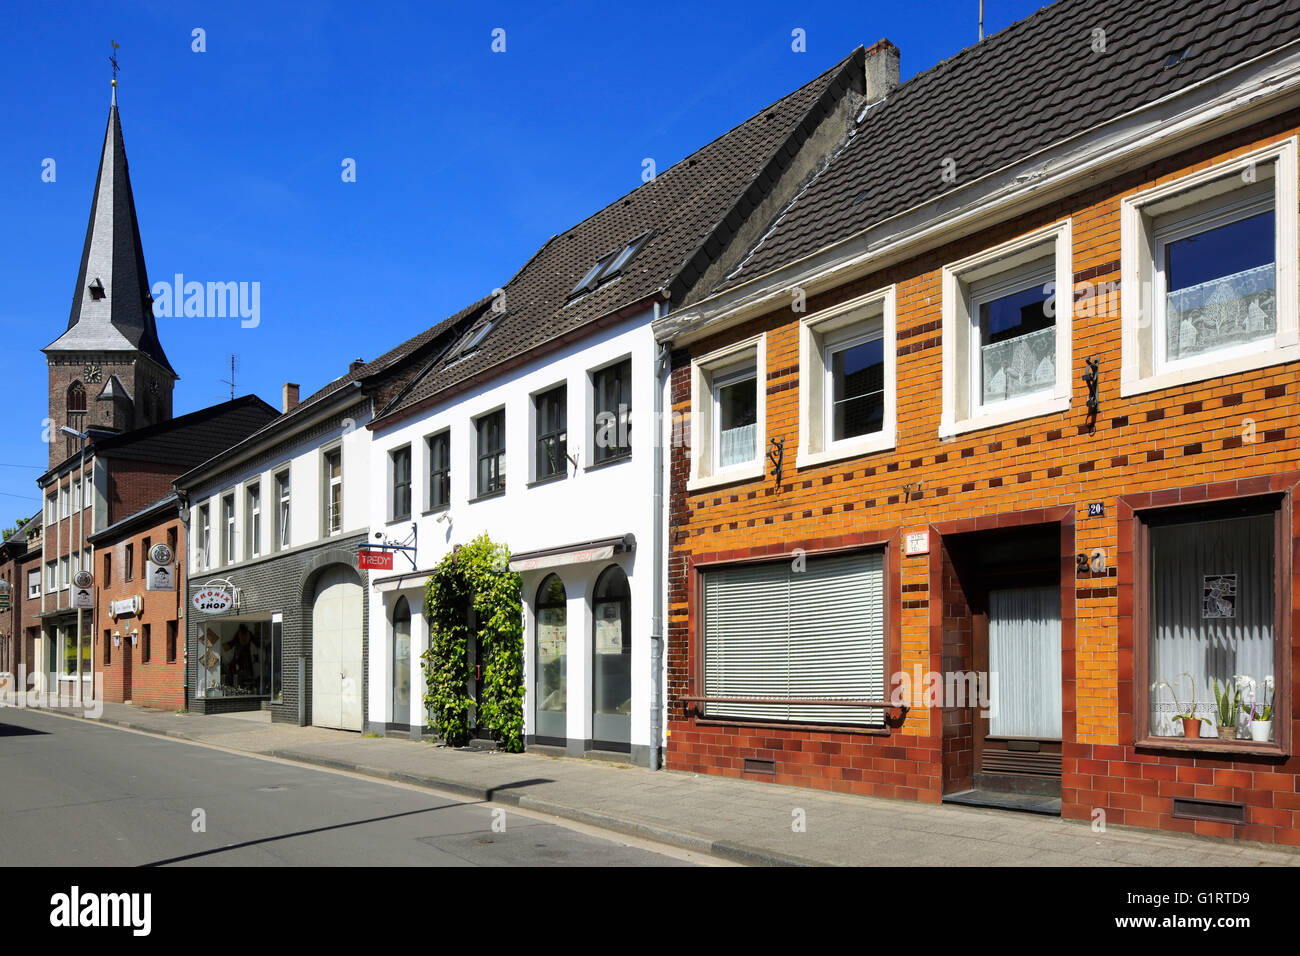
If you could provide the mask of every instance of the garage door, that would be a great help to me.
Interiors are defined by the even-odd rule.
[[[350,568],[339,566],[325,570],[317,581],[312,613],[313,633],[313,723],[318,726],[359,731],[363,729],[362,694],[362,589]]]

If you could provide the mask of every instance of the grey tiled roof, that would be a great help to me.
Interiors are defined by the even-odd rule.
[[[775,226],[718,290],[731,288],[826,247],[1049,146],[1291,42],[1300,36],[1300,6],[1292,0],[1187,0],[1179,3],[1124,0],[1060,0],[910,79],[865,114],[848,144],[803,194],[791,202]],[[940,174],[946,157],[956,162],[957,182],[946,184]],[[1104,30],[1105,53],[1092,51],[1095,29]],[[1185,50],[1186,57],[1166,68],[1169,58]]]
[[[95,440],[93,446],[94,453],[100,457],[165,463],[181,470],[195,466],[239,442],[277,416],[277,411],[255,395],[247,395],[144,428]]]
[[[850,89],[862,92],[865,54],[860,47],[830,69],[642,185],[546,243],[504,287],[505,313],[477,350],[451,365],[430,369],[388,413],[399,414],[417,404],[454,391],[461,383],[556,343],[618,310],[635,306],[647,309],[653,296],[680,303],[731,240],[735,231],[761,202],[806,138]],[[637,253],[624,273],[572,301],[569,294],[597,261],[648,231],[653,236]]]
[[[105,351],[138,349],[175,375],[158,338],[117,106],[115,98],[110,113],[67,330],[44,351]],[[105,290],[104,298],[95,300],[88,287],[97,278]]]

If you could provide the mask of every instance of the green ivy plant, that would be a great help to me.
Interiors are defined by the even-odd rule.
[[[477,724],[487,729],[500,749],[510,752],[523,751],[523,619],[520,575],[509,570],[507,548],[491,541],[485,534],[454,550],[440,561],[426,584],[425,614],[430,628],[430,646],[422,656],[427,690],[423,700],[441,738],[450,745],[462,746],[470,739],[469,708],[476,707]],[[479,662],[483,669],[480,698],[476,703],[469,696],[468,640],[476,624]]]

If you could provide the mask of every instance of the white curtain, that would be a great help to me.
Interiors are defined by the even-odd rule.
[[[1276,270],[1273,262],[1175,291],[1167,294],[1166,346],[1168,358],[1174,360],[1221,348],[1226,348],[1271,336],[1276,332]]]
[[[1162,686],[1151,691],[1150,727],[1153,736],[1182,736],[1182,729],[1172,718],[1180,708],[1190,708],[1203,719],[1202,736],[1216,735],[1214,681],[1230,686],[1235,675],[1248,675],[1262,685],[1265,678],[1274,675],[1273,621],[1274,601],[1273,516],[1262,515],[1151,528],[1152,643],[1149,669],[1151,683],[1166,682],[1174,687],[1178,707],[1168,689]],[[1244,715],[1238,714],[1238,726],[1245,725]]]
[[[721,467],[753,461],[756,456],[757,423],[750,425],[721,430],[721,442],[719,463]]]
[[[990,736],[1060,738],[1062,733],[1061,664],[1061,629],[1058,587],[1050,586],[990,591],[989,603]]]

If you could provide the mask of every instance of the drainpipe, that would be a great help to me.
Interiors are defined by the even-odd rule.
[[[663,565],[665,552],[664,493],[664,383],[663,376],[668,364],[671,347],[666,343],[659,346],[655,361],[654,392],[654,420],[657,431],[654,444],[653,466],[654,470],[653,518],[653,611],[651,633],[651,731],[650,770],[662,769],[661,752],[663,709],[663,692],[664,628],[663,611],[665,596]],[[657,321],[662,314],[660,302],[654,304],[654,317]]]

